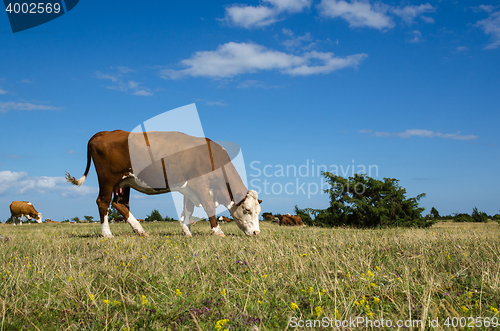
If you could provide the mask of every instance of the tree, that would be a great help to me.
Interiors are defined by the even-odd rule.
[[[92,216],[84,216],[84,219],[88,222],[90,223],[93,222],[94,217]]]
[[[432,206],[430,213],[431,214],[433,219],[439,219],[440,217],[439,212],[433,207]]]
[[[151,212],[151,214],[146,217],[145,220],[146,222],[150,222],[155,221],[155,220],[161,222],[159,221],[164,221],[164,220],[159,211],[155,209]]]
[[[488,220],[488,215],[484,212],[479,212],[477,208],[478,207],[474,207],[471,216],[474,222],[487,222]]]
[[[112,207],[108,209],[108,219],[110,220],[120,217],[121,215],[117,210],[116,208]]]
[[[386,178],[382,181],[357,173],[353,177],[345,178],[326,172],[321,173],[330,184],[330,188],[324,191],[330,195],[330,205],[326,210],[304,209],[303,213],[314,216],[314,220],[309,221],[314,225],[331,227],[345,225],[363,228],[404,226],[413,227],[427,227],[433,224],[433,221],[427,221],[421,216],[424,209],[418,206],[418,201],[426,195],[423,193],[413,198],[406,198],[406,190],[400,186],[398,179]],[[302,211],[297,208],[297,212]]]
[[[70,220],[73,222],[74,222],[78,223],[79,221],[79,217],[74,217]]]

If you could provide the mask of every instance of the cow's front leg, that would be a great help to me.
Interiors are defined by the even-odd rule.
[[[180,222],[182,229],[183,232],[186,236],[191,237],[192,235],[190,228],[191,222],[190,224],[192,214],[193,214],[194,209],[194,205],[192,201],[184,195],[183,202],[183,214],[181,217]]]
[[[24,216],[22,213],[20,217],[19,225],[22,225],[23,220]]]
[[[221,237],[225,237],[225,236],[216,220],[215,214],[214,216],[210,216],[209,219],[211,225],[211,229],[213,234]]]

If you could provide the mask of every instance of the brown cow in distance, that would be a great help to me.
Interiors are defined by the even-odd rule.
[[[227,217],[223,216],[220,216],[219,219],[219,221],[226,223],[230,223],[231,221],[231,219]]]
[[[284,214],[286,215],[282,215],[282,217],[279,223],[280,226],[303,226],[303,224],[302,220],[300,216],[296,215]]]
[[[42,223],[42,214],[37,212],[36,210],[30,202],[22,201],[13,201],[10,205],[11,216],[14,226],[16,221],[17,217],[20,217],[19,225],[22,225],[24,215],[29,221],[33,217],[37,223]]]
[[[52,221],[51,219],[46,219],[45,222],[48,223],[60,223],[56,221]]]
[[[274,216],[270,214],[268,214],[267,216],[266,214],[265,220],[268,221],[272,221],[274,218]]]

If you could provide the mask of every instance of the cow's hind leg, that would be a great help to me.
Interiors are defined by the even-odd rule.
[[[106,238],[114,238],[110,230],[108,219],[108,212],[109,206],[111,202],[112,191],[109,192],[101,190],[98,197],[96,202],[98,206],[100,216],[101,226],[101,235]]]
[[[183,214],[180,221],[182,227],[183,233],[187,236],[191,238],[192,234],[190,230],[190,222],[194,209],[194,205],[192,201],[184,195],[183,202]]]
[[[127,221],[132,228],[134,232],[142,236],[149,236],[145,231],[142,226],[132,214],[130,211],[129,203],[130,193],[130,188],[119,188],[115,190],[112,206],[113,205]]]

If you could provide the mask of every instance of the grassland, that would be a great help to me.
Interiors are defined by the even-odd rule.
[[[144,238],[133,235],[128,225],[111,225],[115,238],[107,240],[99,237],[100,226],[96,224],[38,224],[18,226],[0,225],[0,234],[11,237],[11,241],[0,243],[0,330],[277,330],[294,329],[290,319],[320,320],[326,317],[340,321],[362,317],[374,320],[439,320],[439,326],[425,329],[445,330],[464,329],[443,324],[448,317],[498,318],[500,301],[500,227],[497,223],[479,224],[440,223],[429,229],[397,229],[375,230],[304,228],[283,228],[267,223],[261,225],[261,235],[256,238],[245,237],[234,224],[222,225],[226,238],[212,237],[207,223],[193,226],[194,238],[181,237],[179,223],[150,223],[144,225],[151,237]],[[342,329],[356,330],[367,328],[352,325]],[[303,329],[322,329],[317,326]]]

